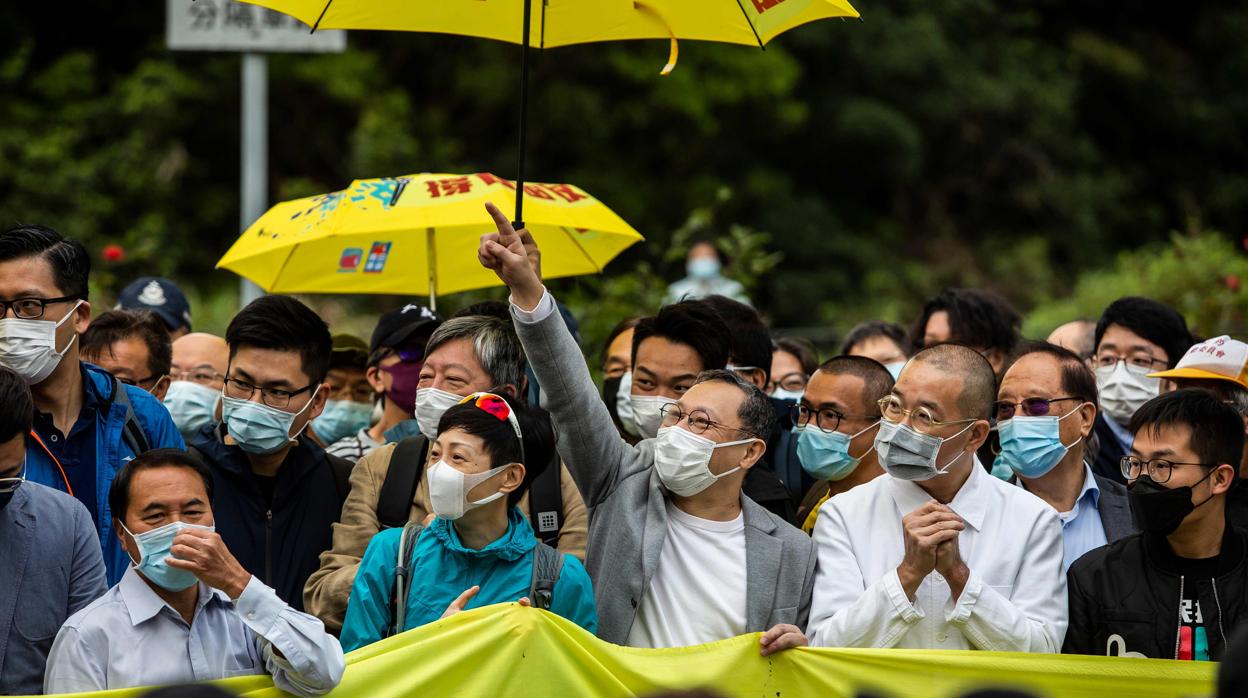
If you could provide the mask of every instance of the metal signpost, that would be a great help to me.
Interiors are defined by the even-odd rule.
[[[240,204],[240,229],[245,230],[265,212],[268,179],[267,98],[267,66],[265,52],[337,53],[346,50],[346,35],[344,31],[322,30],[312,33],[302,22],[281,13],[233,0],[167,0],[167,46],[173,50],[242,52]],[[262,290],[246,278],[240,281],[240,306],[262,295]]]

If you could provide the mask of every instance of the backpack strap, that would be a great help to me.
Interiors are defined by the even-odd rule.
[[[138,420],[124,386],[114,375],[113,382],[112,402],[124,406],[125,410],[125,419],[122,432],[123,441],[132,451],[137,456],[151,449],[150,444]]]
[[[550,611],[553,600],[554,590],[563,566],[563,554],[546,544],[539,541],[534,550],[532,575],[529,596],[532,607]]]
[[[561,483],[561,463],[558,453],[554,453],[546,468],[530,483],[529,493],[529,517],[535,532],[540,540],[550,546],[556,546],[563,523],[563,503]]]
[[[350,491],[350,476],[353,470],[354,464],[347,460],[331,454],[325,453],[334,477],[336,490],[341,502],[345,502]]]
[[[389,629],[387,636],[391,636],[402,632],[406,618],[406,602],[412,583],[412,559],[415,545],[424,527],[420,522],[411,521],[405,524],[401,533],[400,542],[395,568],[395,584],[392,601],[392,614],[393,622]]]
[[[383,528],[393,528],[405,525],[408,521],[416,488],[423,472],[426,452],[427,440],[422,434],[399,441],[392,453],[389,468],[379,492],[377,511],[378,520]]]

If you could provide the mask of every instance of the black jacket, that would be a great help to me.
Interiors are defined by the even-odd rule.
[[[1094,434],[1097,444],[1095,456],[1092,462],[1092,468],[1095,475],[1125,485],[1125,479],[1122,474],[1120,463],[1122,457],[1128,455],[1107,421],[1107,417],[1099,411],[1094,424]]]
[[[1228,525],[1223,540],[1222,555],[1216,577],[1204,579],[1185,577],[1174,566],[1164,538],[1137,534],[1089,552],[1074,563],[1068,572],[1069,622],[1063,653],[1116,656],[1135,653],[1151,658],[1176,659],[1183,591],[1195,584],[1204,618],[1210,658],[1220,662],[1233,631],[1248,621],[1248,567],[1245,563],[1248,533]]]
[[[288,453],[276,476],[272,505],[266,500],[243,452],[239,447],[226,445],[214,427],[208,426],[195,435],[190,445],[198,452],[213,475],[214,495],[212,504],[216,529],[231,552],[243,567],[276,591],[279,597],[296,610],[303,610],[303,588],[308,578],[319,566],[319,555],[332,547],[331,525],[338,522],[345,497],[337,464],[330,463],[332,458],[307,438],[301,438]]]

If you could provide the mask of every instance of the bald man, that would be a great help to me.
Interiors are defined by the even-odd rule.
[[[989,418],[996,397],[993,367],[977,351],[960,345],[938,345],[916,354],[903,368],[891,392],[880,403],[882,419],[874,443],[879,462],[886,474],[828,500],[821,506],[814,532],[818,561],[808,632],[811,646],[946,649],[1054,653],[1060,650],[1068,619],[1061,527],[1056,511],[1036,497],[987,473],[974,454],[989,436]]]
[[[1091,357],[1095,349],[1095,335],[1096,323],[1089,320],[1076,320],[1062,325],[1053,330],[1047,339],[1048,343],[1064,348],[1085,360]]]
[[[172,379],[164,403],[177,426],[187,440],[203,428],[217,421],[216,411],[223,386],[223,379],[228,367],[228,346],[223,338],[205,333],[191,333],[176,339],[172,346]]]

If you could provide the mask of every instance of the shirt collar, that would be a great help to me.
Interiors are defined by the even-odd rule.
[[[132,564],[124,574],[118,585],[118,589],[134,627],[155,617],[163,608],[167,608],[177,616],[176,611],[161,599],[137,571]],[[197,604],[197,612],[210,602],[229,602],[228,597],[222,592],[215,590],[200,582]]]
[[[971,473],[948,506],[974,529],[980,530],[986,515],[986,503],[982,493],[985,483],[984,479],[992,477],[984,468],[976,455],[972,455]],[[889,476],[892,496],[901,514],[906,515],[933,498],[915,482],[902,480]]]
[[[1085,498],[1089,498],[1093,507],[1099,507],[1099,501],[1100,491],[1092,470],[1085,461],[1085,479],[1081,490],[1076,500],[1076,505]]]

